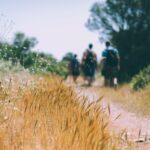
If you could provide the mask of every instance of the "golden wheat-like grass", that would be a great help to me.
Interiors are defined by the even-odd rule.
[[[5,150],[33,150],[37,149],[42,150],[101,150],[120,150],[124,146],[126,146],[125,142],[121,140],[121,135],[117,136],[113,136],[109,133],[108,126],[108,119],[106,115],[102,111],[100,104],[101,99],[98,99],[96,102],[88,103],[86,97],[78,97],[75,93],[71,87],[67,87],[60,78],[52,76],[45,76],[43,77],[33,77],[26,83],[11,81],[13,83],[9,83],[10,87],[5,88],[5,92],[1,92],[0,95],[4,98],[1,100],[0,111],[0,149]],[[110,106],[108,106],[109,114],[110,112]]]

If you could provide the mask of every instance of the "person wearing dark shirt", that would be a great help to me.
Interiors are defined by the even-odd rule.
[[[101,70],[102,74],[104,77],[104,82],[105,86],[115,86],[113,85],[117,84],[117,75],[119,71],[120,67],[120,59],[118,50],[110,46],[110,42],[106,42],[105,45],[106,45],[106,49],[104,49],[102,53],[101,66]]]
[[[92,51],[93,45],[91,44],[89,44],[89,48],[83,53],[82,62],[82,69],[84,77],[84,79],[88,81],[88,84],[90,87],[95,78],[96,69],[97,65],[97,57],[93,50]]]
[[[73,77],[73,81],[76,83],[77,83],[77,79],[80,74],[80,64],[77,58],[77,57],[76,53],[71,60],[69,64],[70,71],[70,75]]]

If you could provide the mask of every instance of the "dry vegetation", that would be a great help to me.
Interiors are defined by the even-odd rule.
[[[118,104],[131,112],[134,112],[139,115],[149,116],[150,114],[150,96],[150,86],[149,86],[142,90],[136,91],[132,90],[129,85],[125,85],[121,87],[116,91],[114,89],[104,88],[101,89],[101,93],[100,94],[98,90],[98,93],[103,96],[108,98],[106,99],[112,101],[119,103]]]
[[[54,77],[33,77],[27,76],[28,79],[24,78],[23,79],[24,75],[18,75],[22,78],[19,80],[18,76],[8,79],[9,78],[4,79],[1,86],[0,99],[0,150],[29,150],[33,149],[40,150],[49,150],[53,149],[60,150],[100,150],[104,149],[109,150],[115,150],[128,149],[126,144],[132,144],[127,141],[126,133],[122,133],[117,136],[111,134],[108,129],[108,121],[107,116],[103,109],[101,108],[100,103],[101,99],[97,100],[96,102],[88,103],[86,97],[78,97],[73,91],[72,87],[66,87],[61,79]]]

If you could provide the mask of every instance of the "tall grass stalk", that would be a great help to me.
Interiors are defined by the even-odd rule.
[[[59,150],[102,150],[121,149],[125,144],[120,137],[115,137],[111,135],[108,129],[108,117],[102,111],[100,103],[100,99],[95,102],[89,104],[86,98],[78,97],[75,93],[72,88],[66,87],[61,79],[57,77],[51,76],[53,77],[44,76],[46,77],[35,77],[29,82],[36,82],[33,84],[29,83],[24,86],[18,85],[12,81],[12,86],[13,90],[9,88],[6,92],[9,94],[5,98],[9,102],[4,101],[0,108],[0,148],[3,150],[31,150],[35,149],[48,150],[54,149]],[[10,92],[14,92],[15,88],[15,94]]]

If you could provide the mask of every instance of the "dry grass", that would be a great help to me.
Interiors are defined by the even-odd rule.
[[[125,138],[125,141],[121,140],[121,137],[126,137],[125,132],[118,136],[113,136],[109,133],[108,126],[108,120],[106,115],[100,105],[100,99],[95,102],[87,103],[87,99],[83,97],[78,98],[71,87],[66,87],[61,79],[54,77],[34,77],[34,79],[32,78],[27,82],[23,83],[16,80],[9,80],[6,87],[2,87],[0,95],[2,97],[0,103],[0,150],[29,150],[33,149],[40,150],[88,150],[119,150],[125,147],[128,149],[126,143],[130,144]]]
[[[102,88],[101,91],[100,95],[104,95],[103,96],[108,98],[111,101],[117,102],[119,104],[123,107],[131,112],[135,112],[135,113],[140,115],[149,116],[150,114],[150,86],[140,91],[133,91],[130,87],[129,85],[125,85],[121,87],[116,91],[114,89],[108,88]]]

